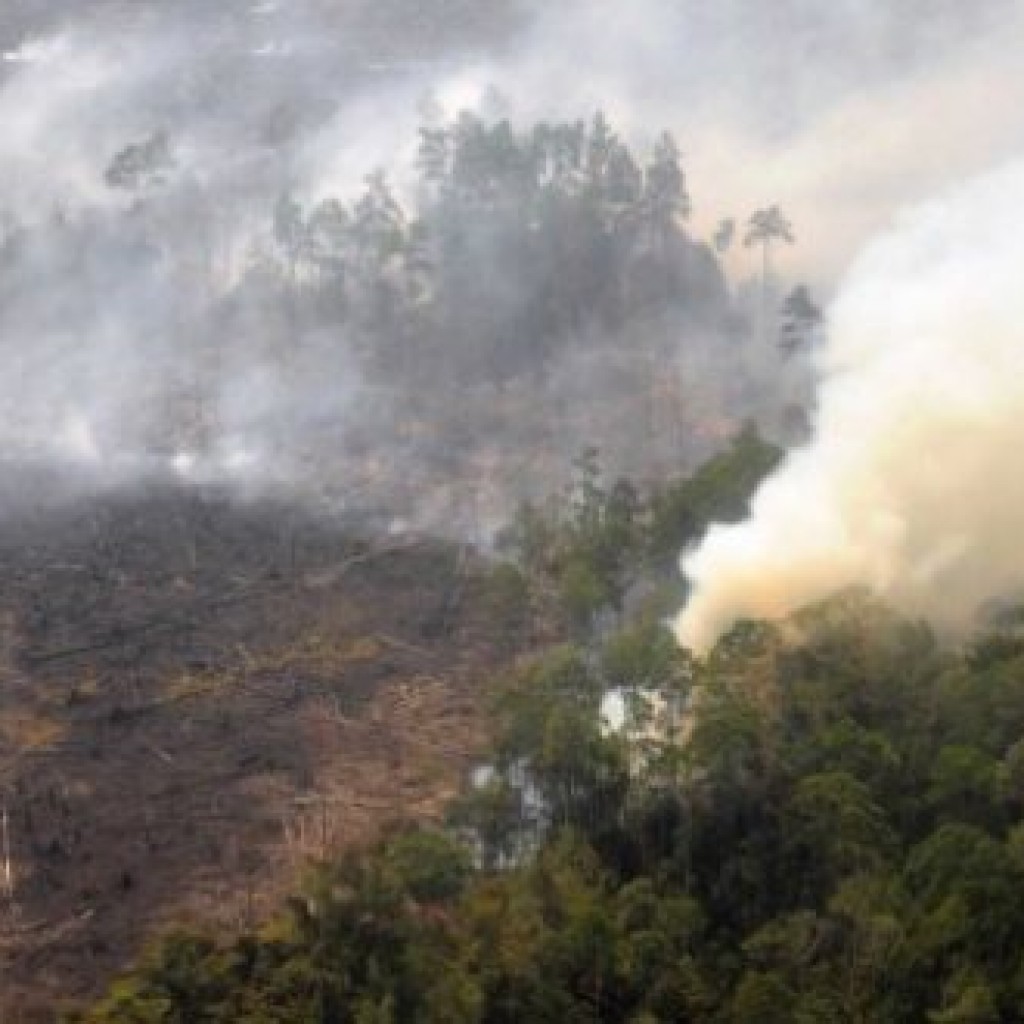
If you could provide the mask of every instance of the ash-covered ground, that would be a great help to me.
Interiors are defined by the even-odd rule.
[[[12,860],[11,892],[0,900],[0,955],[5,1019],[47,1020],[55,1003],[94,993],[155,934],[174,923],[202,921],[236,929],[266,918],[307,861],[368,840],[391,821],[435,818],[456,789],[481,738],[480,685],[508,647],[474,608],[477,568],[465,549],[413,537],[376,539],[285,505],[182,484],[169,476],[127,489],[87,494],[81,481],[72,502],[53,499],[52,478],[5,468],[6,514],[0,524],[0,653],[0,795],[6,808]]]

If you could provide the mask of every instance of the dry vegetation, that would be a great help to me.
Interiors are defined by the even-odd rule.
[[[0,790],[8,806],[15,899],[0,902],[0,959],[6,1013],[22,1012],[97,990],[154,932],[187,919],[236,928],[268,915],[308,861],[365,841],[396,820],[434,818],[459,785],[483,735],[479,688],[509,643],[491,636],[473,593],[477,569],[465,552],[414,539],[378,544],[265,504],[234,505],[222,498],[159,487],[143,496],[109,498],[11,521],[0,531],[2,679],[0,686]]]

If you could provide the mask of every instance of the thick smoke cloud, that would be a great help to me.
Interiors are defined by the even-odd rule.
[[[602,448],[608,470],[642,477],[688,468],[748,415],[769,423],[809,393],[808,370],[724,314],[744,317],[743,297],[708,300],[717,315],[638,322],[566,346],[534,371],[493,385],[372,373],[350,325],[297,317],[279,257],[274,270],[274,205],[287,193],[309,209],[323,197],[357,198],[367,171],[387,166],[395,193],[411,210],[417,204],[416,129],[441,109],[501,112],[523,127],[540,118],[575,120],[601,107],[638,153],[647,153],[662,127],[677,133],[695,209],[688,228],[697,251],[722,217],[742,218],[754,208],[778,201],[797,224],[798,245],[777,258],[781,274],[828,290],[857,243],[913,191],[984,164],[1020,142],[1024,79],[1015,57],[1022,12],[1015,0],[845,3],[645,0],[627,5],[461,0],[438,4],[296,0],[222,4],[52,0],[8,4],[0,14],[0,205],[9,216],[2,269],[0,439],[8,458],[58,456],[109,480],[131,479],[154,460],[169,459],[185,474],[299,491],[335,480],[336,499],[363,489],[401,515],[486,534],[516,498],[557,485],[572,457],[590,444]],[[103,172],[115,152],[164,131],[174,163],[156,187],[110,189]],[[493,267],[494,292],[513,305],[524,295],[521,268]],[[726,257],[734,284],[752,273],[749,256],[738,246]],[[992,105],[982,85],[998,81],[1002,102]],[[664,408],[653,408],[649,394],[660,387]],[[282,371],[280,352],[299,340]],[[943,118],[928,103],[940,94]]]
[[[747,523],[712,529],[698,549],[682,561],[695,590],[676,627],[682,644],[703,651],[738,618],[778,618],[841,588],[868,587],[909,613],[923,615],[950,629],[963,629],[991,599],[1015,597],[1024,583],[1024,551],[1019,540],[1024,509],[1024,481],[1016,470],[1024,411],[1024,303],[1020,286],[1024,242],[1015,213],[1024,203],[1024,163],[1017,160],[902,216],[895,228],[868,247],[850,271],[831,313],[831,338],[821,357],[820,405],[812,443],[791,455],[755,497]]]

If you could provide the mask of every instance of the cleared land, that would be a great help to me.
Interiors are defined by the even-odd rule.
[[[0,897],[0,966],[4,1009],[30,1021],[60,998],[89,995],[132,959],[146,940],[170,925],[196,919],[236,930],[272,913],[306,862],[368,840],[395,821],[435,819],[459,785],[484,737],[481,701],[483,683],[510,649],[509,638],[493,636],[480,594],[480,568],[466,551],[416,538],[373,540],[271,503],[243,503],[162,484],[129,495],[100,497],[46,510],[28,508],[0,525],[0,790],[8,812],[14,898]]]

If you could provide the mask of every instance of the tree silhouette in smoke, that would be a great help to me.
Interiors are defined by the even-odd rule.
[[[770,275],[770,251],[774,242],[796,243],[790,222],[782,213],[777,204],[766,208],[755,211],[748,220],[744,241],[745,247],[760,246],[762,257],[761,288],[762,305],[761,312],[762,340],[766,340],[769,332],[768,317],[768,298]]]
[[[780,334],[779,347],[784,354],[790,356],[811,343],[815,332],[822,324],[823,320],[822,312],[813,300],[807,285],[798,285],[788,294],[781,307],[782,323]]]

